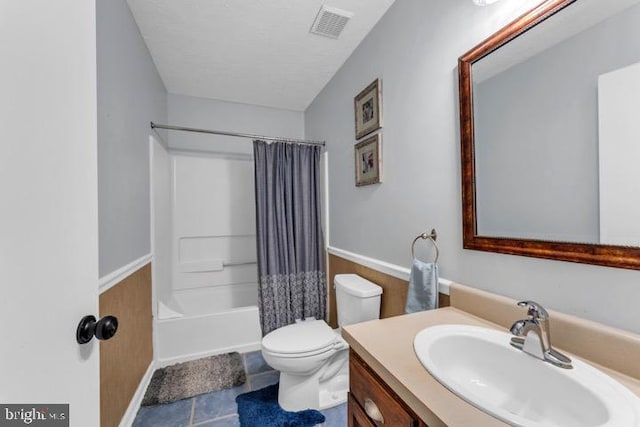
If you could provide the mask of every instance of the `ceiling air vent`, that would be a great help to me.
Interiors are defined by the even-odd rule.
[[[320,9],[312,26],[310,31],[311,33],[327,37],[337,39],[341,33],[348,21],[353,15],[353,13],[336,8],[330,7],[323,5]]]

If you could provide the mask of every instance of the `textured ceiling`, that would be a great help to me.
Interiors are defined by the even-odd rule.
[[[127,0],[144,39],[168,91],[173,93],[301,111],[307,107],[395,0]],[[351,12],[353,15],[338,40],[308,33],[322,3]]]

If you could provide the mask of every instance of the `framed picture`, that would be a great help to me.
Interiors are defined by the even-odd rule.
[[[356,139],[359,139],[382,127],[381,114],[381,87],[380,80],[377,79],[369,85],[354,98],[355,120],[355,127]]]
[[[355,182],[356,186],[362,186],[381,182],[381,135],[378,133],[355,145]]]

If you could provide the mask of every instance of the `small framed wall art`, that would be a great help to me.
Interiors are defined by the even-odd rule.
[[[355,127],[356,139],[359,139],[382,127],[381,114],[381,86],[380,79],[377,79],[369,85],[354,98],[355,122]]]
[[[356,186],[362,186],[381,182],[381,168],[382,164],[381,157],[381,135],[378,133],[360,142],[355,145],[355,182]]]

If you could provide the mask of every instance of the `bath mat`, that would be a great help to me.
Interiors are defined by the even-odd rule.
[[[315,427],[316,425],[325,421],[325,416],[317,410],[309,409],[297,412],[292,412],[286,411],[279,406],[278,401],[278,383],[265,388],[250,392],[238,395],[236,401],[238,409],[239,419],[241,427]]]
[[[236,352],[204,358],[177,364],[156,370],[153,375],[142,402],[141,406],[148,406],[173,402],[194,396],[240,385],[245,383],[246,376],[241,356]]]

